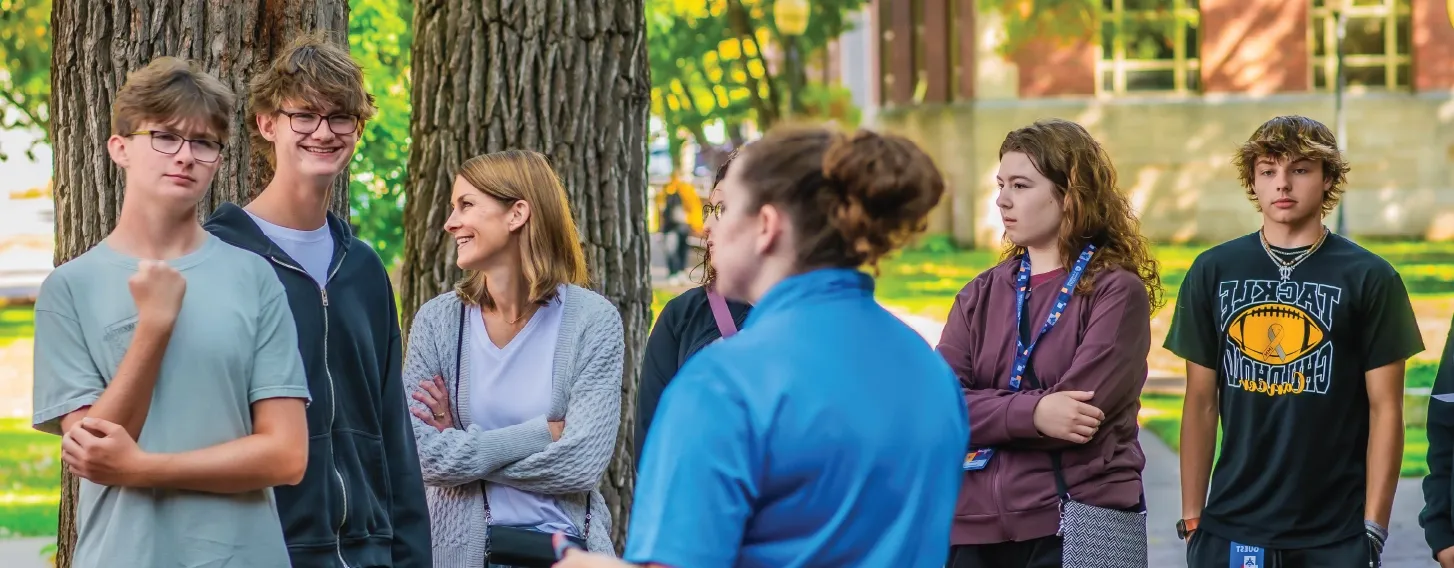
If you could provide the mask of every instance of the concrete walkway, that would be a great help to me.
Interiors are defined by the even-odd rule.
[[[50,568],[49,563],[39,554],[43,547],[56,541],[52,536],[47,538],[30,538],[0,539],[0,565],[9,568]]]
[[[0,195],[0,303],[7,301],[32,301],[38,293],[40,285],[53,269],[52,238],[54,209],[50,199],[11,200],[7,195]]]

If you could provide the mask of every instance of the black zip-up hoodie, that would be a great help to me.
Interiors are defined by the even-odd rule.
[[[1428,442],[1427,465],[1430,472],[1422,481],[1425,504],[1419,516],[1420,525],[1424,528],[1426,541],[1436,559],[1439,552],[1454,545],[1454,508],[1451,504],[1451,495],[1454,491],[1454,327],[1451,327],[1445,346],[1428,403],[1426,421]]]
[[[275,487],[282,526],[293,565],[314,568],[353,568],[383,566],[407,568],[432,566],[428,508],[402,380],[401,339],[392,285],[377,253],[353,235],[349,225],[330,213],[326,218],[335,244],[325,287],[321,288],[298,264],[268,238],[242,207],[226,202],[206,221],[205,228],[223,241],[263,256],[272,264],[286,291],[296,325],[312,402],[308,408],[309,452],[306,474],[299,485]]]

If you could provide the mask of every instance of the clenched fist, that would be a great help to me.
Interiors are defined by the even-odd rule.
[[[158,325],[169,327],[174,323],[180,310],[186,287],[186,280],[180,273],[163,262],[151,260],[141,260],[137,272],[128,280],[129,288],[137,307],[139,320]]]

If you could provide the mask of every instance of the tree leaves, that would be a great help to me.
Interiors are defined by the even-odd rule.
[[[370,244],[380,256],[386,268],[394,266],[400,257],[403,246],[403,217],[404,187],[408,181],[409,117],[411,111],[409,67],[413,32],[412,28],[413,4],[411,0],[350,0],[349,41],[351,54],[364,70],[365,90],[374,95],[378,112],[365,126],[358,150],[353,159],[350,187],[350,210],[360,238]]]
[[[28,158],[34,160],[34,146],[49,141],[50,55],[51,51],[50,24],[51,0],[0,0],[0,129],[32,128],[40,130],[44,137],[24,150]],[[0,162],[9,158],[0,148]]]
[[[783,75],[782,49],[763,47],[784,45],[772,16],[773,0],[647,0],[647,38],[652,77],[652,114],[663,120],[674,160],[678,158],[685,137],[692,136],[701,147],[709,144],[704,135],[708,126],[717,122],[730,128],[747,121],[755,122],[760,130],[771,127],[784,110],[789,77]],[[849,28],[847,16],[864,5],[864,0],[814,0],[807,31],[794,39],[805,60]]]

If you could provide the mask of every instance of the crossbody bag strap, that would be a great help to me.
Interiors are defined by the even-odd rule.
[[[1049,454],[1054,476],[1057,492],[1062,501],[1070,501],[1070,496],[1068,486],[1063,473],[1062,460],[1062,452],[1058,450],[1049,450]],[[1027,364],[1024,375],[1026,381],[1033,391],[1044,388],[1035,372],[1032,362]]]
[[[712,313],[719,331],[723,338],[727,338],[733,335],[738,331],[736,326],[724,297],[712,289],[708,289],[706,293]]]
[[[455,414],[453,423],[455,428],[465,430],[462,424],[462,411],[458,406],[458,401],[463,371],[461,366],[467,322],[468,306],[461,301],[459,316],[456,346],[454,389],[450,401],[452,409]],[[484,508],[486,528],[493,524],[490,506],[484,481],[479,482]],[[484,555],[487,562],[490,555],[490,543],[487,537]]]
[[[457,334],[457,341],[455,363],[454,387],[454,392],[450,399],[451,411],[455,414],[453,422],[455,427],[463,430],[462,423],[460,419],[461,414],[458,407],[458,398],[460,377],[462,373],[461,367],[463,344],[467,312],[467,306],[461,301],[459,313],[459,324]]]
[[[1070,501],[1070,496],[1068,486],[1063,473],[1062,458],[1062,451],[1052,449],[1049,453],[1058,494],[1063,501]],[[1028,365],[1026,372],[1026,379],[1032,389],[1042,389],[1041,385],[1033,370],[1033,365]],[[1139,498],[1138,511],[1146,511],[1146,503],[1144,488]]]

